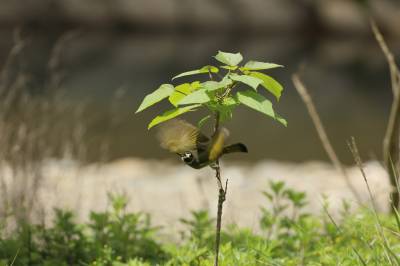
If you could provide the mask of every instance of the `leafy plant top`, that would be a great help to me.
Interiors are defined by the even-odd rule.
[[[243,56],[239,53],[231,53],[219,51],[214,58],[220,63],[219,67],[208,65],[195,70],[184,72],[173,77],[173,81],[184,77],[204,74],[208,76],[208,80],[204,81],[196,80],[190,83],[183,83],[175,86],[171,84],[163,84],[153,92],[146,96],[137,110],[136,113],[140,112],[162,101],[167,99],[172,106],[172,108],[155,117],[148,125],[149,129],[159,124],[189,112],[204,108],[208,109],[211,113],[219,113],[220,123],[232,118],[233,111],[241,104],[274,119],[287,127],[287,121],[276,113],[273,107],[273,103],[263,95],[266,92],[274,97],[279,101],[284,87],[272,77],[260,71],[283,67],[282,65],[271,63],[255,61],[249,61],[243,65],[239,65],[243,60]],[[200,127],[211,116],[209,115],[200,120],[198,126]]]

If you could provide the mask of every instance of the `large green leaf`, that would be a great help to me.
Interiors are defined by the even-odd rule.
[[[192,87],[189,83],[185,83],[175,87],[175,91],[169,96],[169,99],[170,103],[176,107],[177,107],[179,102],[186,96],[190,94],[192,91]]]
[[[192,91],[199,89],[201,86],[201,85],[200,81],[195,81],[190,84]]]
[[[145,109],[168,97],[169,95],[173,93],[174,89],[173,85],[169,84],[162,84],[159,88],[152,93],[147,95],[142,102],[138,109],[137,109],[136,113],[140,112]]]
[[[275,114],[272,105],[272,103],[267,99],[261,95],[253,91],[249,90],[241,92],[237,92],[237,97],[238,101],[247,106],[253,109],[272,117],[275,118]]]
[[[218,81],[207,81],[201,84],[201,85],[204,89],[208,91],[212,91],[220,89],[228,86],[232,84],[232,80],[228,78],[224,77],[221,81],[217,82]]]
[[[217,67],[208,65],[210,66],[205,66],[199,69],[185,72],[177,75],[172,78],[173,81],[174,79],[186,76],[198,74],[207,73],[211,72],[212,73],[218,73],[219,71],[219,69]]]
[[[180,101],[179,101],[178,105],[179,105],[198,104],[210,102],[210,98],[207,94],[207,91],[203,89],[201,89],[196,91],[186,96]]]
[[[262,73],[258,72],[252,72],[248,75],[252,75],[251,76],[262,80],[262,81],[261,85],[271,93],[279,100],[281,96],[281,94],[283,90],[283,86],[277,81],[271,77]]]
[[[216,60],[229,66],[234,66],[238,65],[243,59],[243,56],[239,53],[231,53],[219,51],[217,55],[215,57]]]
[[[199,81],[197,81],[190,83],[186,83],[179,85],[175,87],[175,91],[170,95],[169,99],[170,103],[176,107],[177,107],[179,102],[185,97],[201,87],[201,85]]]
[[[273,118],[277,121],[281,123],[285,126],[287,126],[287,124],[286,120],[281,117],[274,112],[271,102],[263,96],[251,90],[247,90],[247,91],[237,93],[237,97],[238,101],[247,106],[253,109]]]
[[[243,71],[254,70],[263,70],[275,68],[282,67],[284,66],[278,64],[272,63],[263,62],[255,61],[248,61],[244,66],[239,69]]]
[[[176,117],[192,110],[200,106],[199,104],[195,105],[194,105],[177,108],[170,110],[167,111],[160,115],[159,115],[152,120],[148,126],[148,130],[149,129],[163,122],[167,121]]]
[[[243,83],[251,87],[255,90],[257,90],[257,88],[262,82],[263,84],[263,80],[259,79],[259,78],[246,75],[230,74],[232,75],[229,75],[232,80],[238,81]]]

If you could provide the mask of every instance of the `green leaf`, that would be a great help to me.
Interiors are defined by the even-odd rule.
[[[141,112],[143,110],[159,102],[165,98],[167,98],[172,92],[173,94],[174,89],[173,85],[169,84],[162,84],[159,88],[152,93],[147,95],[144,99],[139,107],[135,113]]]
[[[223,65],[225,66],[220,66],[221,68],[233,71],[239,68],[238,66],[227,66]]]
[[[218,73],[219,71],[219,69],[218,68],[214,66],[208,65],[196,70],[188,71],[177,75],[172,78],[173,81],[174,79],[186,76],[198,74],[207,73],[211,72],[212,73]]]
[[[240,68],[241,71],[256,70],[263,70],[275,68],[283,67],[285,66],[273,63],[269,63],[256,61],[249,61],[244,65],[245,66]]]
[[[216,60],[229,66],[235,66],[239,64],[243,59],[242,55],[239,53],[230,53],[219,51],[217,55],[215,57]]]
[[[231,97],[227,97],[223,99],[223,105],[228,106],[238,105],[239,104],[235,98]]]
[[[167,111],[160,115],[159,115],[152,120],[148,126],[148,130],[149,129],[163,122],[167,121],[185,113],[191,111],[196,108],[200,106],[198,103],[197,105],[185,106],[186,107],[177,108],[170,110]]]
[[[193,90],[192,86],[188,83],[184,83],[175,87],[175,91],[169,96],[169,99],[170,103],[176,107],[177,107],[179,102],[186,96],[190,94]]]
[[[237,105],[231,105],[229,106],[220,106],[218,109],[220,113],[220,121],[221,123],[232,119],[233,115],[233,111],[236,106]]]
[[[202,126],[207,122],[207,120],[212,116],[208,115],[207,116],[203,118],[198,122],[197,126],[199,129],[203,127]]]
[[[232,119],[233,110],[237,107],[237,104],[231,105],[223,105],[214,102],[212,103],[207,104],[207,107],[213,112],[219,112],[220,114],[220,122],[222,122]]]
[[[275,119],[286,127],[287,127],[287,123],[288,124],[286,120],[287,119],[285,119],[279,115],[275,113]]]
[[[283,90],[283,86],[277,81],[271,77],[262,73],[258,72],[252,72],[251,71],[250,76],[263,80],[262,81],[261,85],[271,93],[279,100],[281,96],[281,94]]]
[[[251,87],[255,90],[257,90],[257,87],[264,82],[262,80],[258,78],[246,75],[230,74],[232,75],[229,75],[232,80],[241,82]]]
[[[199,89],[201,86],[201,85],[200,81],[195,81],[190,84],[190,85],[192,89],[192,91]]]
[[[261,95],[253,91],[249,90],[241,92],[237,92],[237,97],[238,101],[247,106],[255,110],[265,114],[271,117],[275,118],[275,114],[273,109],[272,104],[269,100],[265,98]]]
[[[218,81],[207,81],[201,84],[201,85],[205,90],[210,91],[214,91],[219,89],[224,88],[232,84],[232,80],[226,77],[224,77],[221,81],[217,82]]]
[[[190,83],[186,83],[179,85],[175,87],[175,91],[170,95],[169,99],[170,103],[176,107],[177,107],[179,102],[186,96],[190,94],[194,91],[195,91],[201,87],[201,83],[198,81],[197,81]]]
[[[287,124],[286,120],[281,117],[274,112],[271,102],[263,96],[251,90],[247,90],[247,91],[237,93],[237,97],[238,101],[247,106],[253,109],[273,118],[277,121],[281,123],[285,126],[287,125]]]
[[[206,90],[202,89],[200,90],[198,90],[186,96],[180,101],[179,101],[178,105],[199,104],[204,103],[206,103],[210,101],[209,95],[208,97]]]

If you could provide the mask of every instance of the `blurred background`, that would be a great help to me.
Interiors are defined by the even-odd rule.
[[[8,64],[8,77],[4,77],[9,88],[20,73],[26,77],[24,89],[37,97],[48,98],[49,91],[60,90],[63,95],[61,100],[75,110],[84,103],[88,109],[82,117],[85,127],[81,144],[87,148],[86,158],[90,161],[108,160],[130,156],[148,158],[169,158],[169,154],[160,149],[152,133],[147,131],[146,124],[160,111],[157,107],[138,115],[133,115],[144,96],[154,90],[162,83],[169,83],[172,75],[207,64],[216,64],[211,57],[219,50],[243,53],[245,59],[254,59],[284,64],[286,69],[271,70],[271,75],[281,81],[285,88],[284,94],[276,108],[290,122],[287,129],[256,113],[243,109],[236,113],[233,122],[229,123],[233,138],[247,143],[251,153],[247,156],[241,156],[240,160],[255,161],[267,158],[289,161],[325,160],[326,157],[304,107],[289,78],[301,65],[305,66],[304,77],[335,147],[343,160],[350,164],[351,158],[346,143],[350,136],[356,136],[364,156],[381,157],[381,142],[384,132],[391,100],[390,80],[387,65],[369,27],[369,16],[376,19],[395,54],[400,54],[400,3],[394,0],[357,1],[345,0],[282,0],[220,1],[142,0],[94,1],[56,0],[32,1],[4,1],[0,2],[0,65],[4,67]],[[70,117],[72,112],[67,112],[59,123],[68,124],[62,130],[73,130],[77,122]],[[15,43],[15,38],[24,43],[12,62],[6,62]]]
[[[396,0],[195,0],[188,1],[178,0],[41,0],[1,0],[0,5],[0,64],[1,68],[0,91],[0,124],[2,160],[19,167],[12,167],[14,175],[35,174],[38,165],[30,163],[53,158],[67,158],[86,163],[106,162],[128,157],[135,157],[141,160],[166,159],[178,163],[178,159],[160,148],[152,131],[147,131],[147,123],[162,110],[156,107],[135,116],[134,113],[144,96],[154,90],[162,83],[171,83],[170,78],[178,73],[216,62],[211,58],[219,51],[241,52],[245,58],[282,64],[286,68],[270,70],[270,74],[282,83],[285,89],[280,102],[275,104],[277,111],[288,120],[288,129],[258,113],[242,108],[235,113],[233,121],[227,123],[232,140],[245,142],[251,152],[246,156],[233,155],[226,159],[252,165],[266,159],[287,162],[303,162],[327,159],[304,105],[291,83],[291,75],[302,67],[304,79],[339,157],[347,164],[353,163],[346,144],[352,135],[356,138],[363,158],[380,160],[384,134],[392,98],[389,73],[386,61],[370,30],[369,20],[372,16],[377,22],[395,55],[400,56],[400,2]],[[187,119],[195,122],[200,117],[192,116]],[[133,171],[141,168],[136,165]]]

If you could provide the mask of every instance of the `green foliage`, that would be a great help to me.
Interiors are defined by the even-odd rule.
[[[243,83],[249,86],[255,90],[256,92],[257,90],[257,88],[263,81],[257,78],[251,76],[245,75],[231,74],[229,77],[234,81],[242,82]]]
[[[240,228],[235,225],[229,225],[222,231],[220,265],[228,266],[235,265],[286,265],[290,266],[305,265],[377,265],[397,265],[400,258],[400,230],[396,215],[379,215],[378,219],[372,209],[361,209],[354,213],[350,212],[348,203],[344,201],[340,217],[333,218],[329,212],[329,202],[326,198],[323,203],[324,211],[321,215],[313,215],[305,213],[304,208],[307,203],[305,193],[296,191],[285,186],[284,182],[271,182],[267,190],[262,193],[266,199],[260,219],[261,232],[254,232],[254,229]],[[14,265],[50,265],[135,266],[165,265],[212,266],[214,262],[213,250],[214,234],[214,221],[205,210],[193,211],[189,219],[180,219],[185,228],[178,243],[167,241],[157,241],[157,229],[150,226],[149,216],[142,213],[130,213],[126,212],[127,198],[117,195],[109,195],[112,207],[108,211],[91,213],[89,221],[83,224],[76,224],[73,213],[63,210],[56,210],[53,224],[48,227],[41,225],[19,224],[14,232],[0,231],[0,265],[10,265],[15,257]],[[381,233],[379,227],[385,229]]]
[[[150,216],[140,213],[126,213],[127,199],[122,196],[108,195],[112,205],[111,211],[99,212],[92,212],[86,224],[77,224],[74,220],[73,212],[55,209],[55,217],[51,227],[41,225],[21,224],[10,236],[0,231],[0,261],[6,265],[10,264],[15,256],[15,265],[119,265],[115,262],[129,262],[128,265],[142,265],[130,261],[131,258],[151,262],[156,261],[161,262],[167,259],[167,255],[155,237],[156,228],[150,227]]]
[[[200,106],[201,105],[195,104],[197,105],[192,105],[184,107],[181,107],[170,110],[167,111],[153,119],[148,126],[148,130],[149,129],[156,125],[169,120],[187,112],[191,111]]]
[[[216,67],[212,66],[205,66],[197,70],[188,71],[177,75],[172,78],[172,80],[182,77],[187,76],[206,73],[212,72],[210,73],[218,73],[219,71],[220,70]]]
[[[199,88],[200,84],[199,82],[194,82],[190,84],[188,83],[181,84],[175,87],[175,91],[169,96],[169,100],[172,105],[176,107],[178,107],[178,103],[184,98],[188,95],[193,92],[198,88]]]
[[[275,114],[272,105],[272,103],[261,95],[249,90],[241,92],[240,93],[239,91],[237,97],[238,101],[247,106],[255,110],[265,114],[271,117],[275,117]]]
[[[214,230],[213,226],[214,222],[210,217],[208,212],[204,210],[198,211],[192,211],[192,220],[182,219],[181,218],[181,222],[187,227],[189,233],[188,237],[183,231],[182,234],[183,238],[193,242],[200,247],[211,247],[212,242],[213,244]]]
[[[243,60],[243,56],[239,53],[230,53],[219,51],[217,55],[216,54],[215,59],[224,64],[230,66],[236,66]]]
[[[178,104],[179,105],[180,105],[201,104],[210,102],[211,100],[207,93],[208,92],[204,89],[200,89],[184,97]]]
[[[207,74],[208,80],[196,80],[191,83],[185,83],[174,86],[170,84],[163,84],[157,90],[146,96],[136,112],[140,112],[157,103],[167,98],[174,108],[163,113],[152,120],[148,126],[148,130],[152,127],[188,112],[204,108],[213,113],[219,112],[220,116],[220,123],[232,118],[235,108],[241,104],[252,109],[260,112],[287,126],[287,122],[274,111],[272,102],[266,99],[258,89],[260,85],[279,100],[281,96],[283,89],[282,85],[277,81],[271,77],[263,73],[257,71],[282,67],[282,65],[256,61],[249,61],[243,66],[237,65],[243,61],[243,56],[239,53],[230,53],[219,51],[215,58],[218,62],[224,64],[218,67],[209,65],[195,70],[188,71],[174,76],[172,80],[179,78],[200,74]],[[246,87],[250,87],[253,91],[253,93],[246,92]],[[224,74],[221,73],[220,69],[226,70]],[[201,125],[207,120],[204,120],[198,123]]]
[[[271,77],[260,72],[259,72],[253,71],[255,72],[250,72],[250,76],[260,79],[262,81],[261,85],[268,91],[274,95],[277,99],[278,100],[280,99],[283,88],[281,84]]]
[[[241,69],[242,71],[257,70],[263,70],[275,68],[282,67],[284,66],[272,63],[268,63],[256,61],[248,61]]]
[[[169,97],[174,91],[174,89],[173,85],[169,84],[162,84],[157,90],[150,94],[146,96],[136,112],[137,113],[159,102],[165,98]]]

